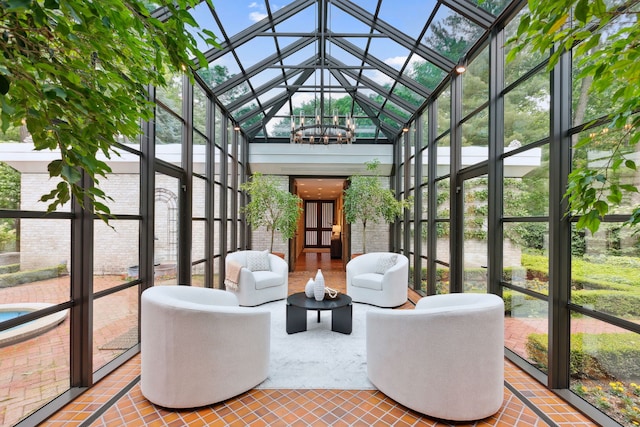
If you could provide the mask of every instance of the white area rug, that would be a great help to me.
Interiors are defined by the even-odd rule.
[[[269,377],[255,388],[262,389],[368,389],[375,389],[366,376],[365,313],[370,310],[384,310],[370,305],[353,303],[353,327],[350,335],[331,331],[331,314],[328,310],[321,312],[321,322],[317,324],[317,311],[307,311],[307,331],[289,335],[286,331],[286,303],[284,300],[266,304],[259,307],[271,311],[271,355]]]

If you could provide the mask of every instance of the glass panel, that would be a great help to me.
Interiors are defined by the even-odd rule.
[[[462,75],[463,81],[462,115],[466,116],[484,103],[488,102],[489,88],[489,49],[485,48],[468,66],[466,72]]]
[[[47,164],[55,159],[56,154],[45,151],[35,151],[32,144],[24,143],[2,143],[0,153],[0,172],[5,178],[5,183],[0,194],[0,209],[15,209],[39,211],[47,211],[50,201],[42,202],[39,198],[49,193],[62,181],[58,178],[50,178]],[[56,208],[55,212],[69,212],[72,204],[68,202]]]
[[[192,266],[191,286],[198,287],[205,287],[205,271],[209,264],[207,261],[205,261]]]
[[[510,0],[496,0],[492,1],[480,0],[471,0],[471,2],[475,4],[479,7],[496,16],[500,15],[500,14],[506,7],[510,2]]]
[[[208,140],[197,132],[194,132],[193,139],[193,170],[194,174],[199,174],[205,176],[207,171],[206,172],[207,148]]]
[[[0,299],[7,303],[48,303],[55,304],[69,301],[70,295],[70,220],[34,219],[21,219],[15,220],[19,231],[19,252],[7,252],[2,254],[3,261],[9,264],[7,275],[3,277],[3,284],[0,288]]]
[[[219,255],[221,252],[220,240],[221,236],[221,222],[219,221],[215,221],[214,224],[214,245],[213,249],[214,255]]]
[[[503,216],[508,217],[545,216],[549,213],[549,168],[547,158],[548,144],[540,148],[534,148],[513,156],[506,157],[503,164],[504,169],[503,190],[504,194],[503,207],[504,211]]]
[[[222,258],[218,257],[213,259],[213,274],[214,278],[213,283],[215,288],[222,285],[222,278],[220,277],[220,273]]]
[[[16,169],[7,163],[0,161],[0,171],[2,194],[0,197],[0,209],[7,210],[16,210],[20,209],[21,199],[21,180],[22,174]],[[4,236],[6,229],[1,224],[0,226],[0,236]],[[0,249],[5,243],[6,236],[4,237],[0,237]],[[0,159],[5,157],[4,153],[0,155]],[[9,144],[2,144],[6,147]],[[0,224],[3,222],[0,219]]]
[[[180,180],[176,178],[158,173],[156,173],[154,238],[155,239],[154,252],[154,285],[177,284],[177,272],[176,267],[179,233],[179,220],[180,216],[179,207]]]
[[[437,189],[436,187],[437,194],[437,207],[436,218],[441,219],[448,219],[450,216],[450,179],[446,178],[437,182]],[[448,235],[448,230],[446,234]]]
[[[139,278],[138,262],[139,258],[139,220],[110,220],[108,225],[100,220],[94,220],[94,290],[96,291],[122,283]]]
[[[214,162],[215,160],[214,169],[214,181],[219,183],[221,180],[221,175],[220,177],[221,170],[221,166],[222,150],[217,146],[215,146],[213,150],[214,152]],[[220,200],[217,197],[216,200]]]
[[[205,259],[205,249],[206,231],[205,233],[206,222],[202,220],[193,220],[192,223],[192,253],[191,258],[193,263],[194,262]]]
[[[538,141],[549,136],[550,90],[549,73],[544,70],[522,82],[504,95],[504,146],[508,148],[515,148]]]
[[[488,107],[475,115],[470,119],[464,122],[461,127],[462,131],[462,167],[470,166],[488,160]]]
[[[446,75],[446,72],[435,65],[416,54],[414,54],[411,59],[404,73],[426,88],[429,92],[435,89]]]
[[[518,53],[513,61],[506,62],[504,72],[505,86],[507,86],[515,81],[544,60],[548,54],[543,55],[537,51],[533,52],[528,44]],[[525,6],[518,14],[515,19],[511,20],[505,27],[505,40],[508,40],[516,35],[520,20],[522,16],[528,13],[529,9]],[[516,44],[505,44],[504,55],[505,53],[505,59],[509,52]]]
[[[139,312],[138,301],[139,296],[138,286],[134,286],[113,294],[94,300],[93,307],[93,369],[97,370],[139,342],[138,331],[138,316]]]
[[[422,135],[421,147],[426,147],[429,142],[429,116],[428,112],[429,110],[428,108],[423,111],[421,124],[422,128],[421,137]],[[423,155],[424,159],[426,159],[428,154],[424,150]],[[427,176],[424,172],[422,176]],[[424,163],[426,164],[426,160]]]
[[[451,157],[450,136],[446,135],[437,141],[436,152],[436,160],[437,164],[436,169],[436,177],[439,177],[451,174]]]
[[[620,98],[614,105],[612,101],[614,93],[624,89],[629,82],[624,79],[608,81],[606,91],[592,91],[593,77],[578,78],[585,68],[593,66],[593,59],[589,59],[586,63],[582,63],[586,58],[573,57],[572,73],[573,77],[573,106],[572,110],[574,127],[619,110],[620,106]],[[620,37],[611,37],[613,33],[621,31],[621,28],[629,28],[638,27],[637,7],[631,7],[635,9],[634,13],[622,13],[616,14],[617,18],[612,19],[598,31],[601,36],[598,43],[589,50],[586,56],[599,59],[596,52],[611,48],[612,43],[621,43]],[[624,49],[623,45],[613,49],[616,51]],[[622,8],[627,7],[620,3]]]
[[[640,335],[625,330],[595,319],[576,314],[571,316],[570,363],[570,390],[624,426],[636,426],[640,421],[640,387],[638,379],[640,375],[640,366],[637,361],[640,356]]]
[[[420,188],[420,190],[422,193],[421,219],[426,220],[428,219],[428,187],[425,185]],[[423,239],[426,235],[426,223],[423,229]],[[423,250],[423,254],[426,253]]]
[[[449,267],[436,262],[436,294],[447,294],[450,292],[449,271]],[[445,242],[439,239],[437,244],[438,246],[438,252],[441,252],[445,250]],[[449,243],[447,238],[446,243],[446,249],[448,252],[448,245]]]
[[[547,350],[548,346],[548,302],[507,288],[503,288],[503,297],[505,305],[505,346],[512,351],[522,357],[538,369],[545,373],[547,372],[548,362]]]
[[[215,112],[214,131],[214,142],[217,146],[221,147],[223,143],[223,133],[222,129],[225,129],[224,122],[225,120],[221,111],[220,107],[216,106]],[[219,159],[219,157],[216,158]]]
[[[226,242],[226,246],[225,246],[227,251],[234,251],[235,249],[232,245],[232,239],[233,235],[235,232],[235,228],[233,227],[233,223],[231,220],[227,220],[226,226],[227,228],[227,233],[226,238],[227,236]]]
[[[156,88],[156,98],[170,109],[177,115],[182,117],[182,100],[183,96],[182,91],[182,82],[183,78],[182,74],[175,74],[173,75],[166,75],[165,77],[167,85],[165,87],[161,86]]]
[[[407,9],[403,7],[398,7],[397,2],[386,0],[382,2],[379,13],[379,17],[386,22],[392,25],[396,28],[402,28],[402,32],[415,40],[418,38],[425,25],[425,17],[431,13],[431,5],[417,3],[412,8],[412,13],[407,13]],[[375,5],[369,5],[369,11],[375,11]]]
[[[548,295],[549,280],[548,276],[549,266],[548,251],[549,229],[548,222],[523,222],[519,223],[504,223],[503,257],[503,280],[513,285],[537,292],[543,295]]]
[[[204,218],[205,216],[206,193],[207,183],[205,179],[194,177],[192,182],[193,184],[192,207],[192,216],[195,218]]]
[[[3,389],[2,396],[2,425],[12,426],[69,389],[70,385],[70,322],[68,314],[61,324],[48,331],[28,340],[16,344],[0,347],[0,359],[2,366]],[[21,303],[30,299],[29,290],[19,286],[12,289],[22,296],[16,296]],[[46,294],[51,295],[55,293],[53,289],[46,287]],[[51,298],[56,300],[68,295],[65,289],[65,294]],[[0,291],[0,300],[4,294]]]
[[[206,95],[205,91],[196,84],[194,87],[193,114],[193,123],[194,127],[204,134],[206,133],[207,113],[207,106],[209,102],[208,98]]]
[[[614,316],[635,321],[640,318],[640,277],[638,273],[640,266],[640,234],[621,223],[608,223],[601,223],[600,229],[594,234],[587,232],[573,230],[572,236],[571,291],[571,301],[575,304]]]
[[[580,167],[606,178],[606,183],[601,187],[593,185],[596,190],[601,190],[604,186],[603,193],[608,196],[608,186],[615,185],[620,187],[629,186],[637,187],[640,180],[640,170],[628,169],[623,162],[618,170],[612,170],[612,164],[616,156],[621,156],[624,162],[631,161],[636,164],[640,163],[639,154],[639,145],[629,145],[628,129],[616,130],[605,127],[598,127],[580,133],[576,139],[587,144],[579,148],[573,148],[573,168]],[[610,203],[609,214],[630,214],[634,208],[638,206],[637,193],[621,190],[621,199],[619,203]],[[594,182],[599,178],[593,177]]]
[[[487,239],[488,207],[488,182],[487,175],[463,181],[463,207],[464,227],[463,234],[464,238],[463,261],[463,278],[464,292],[474,292],[487,293],[487,276],[488,252]]]
[[[441,5],[438,9],[436,15],[430,24],[423,41],[425,44],[450,60],[456,63],[480,37],[483,32],[482,28],[474,23],[445,6]],[[455,39],[455,43],[450,42],[453,37]]]
[[[155,141],[156,149],[156,158],[172,163],[176,165],[180,166],[182,162],[181,146],[182,136],[182,122],[163,108],[159,106],[156,110],[156,137]]]
[[[412,189],[415,187],[415,161],[416,161],[415,157],[411,157],[409,160],[409,169],[408,173],[409,179],[409,188]]]
[[[451,96],[450,89],[448,88],[440,94],[437,100],[437,134],[438,136],[449,130],[451,125],[450,117],[451,113]]]
[[[110,210],[113,215],[139,215],[140,197],[140,156],[119,150],[120,156],[114,156],[107,163],[114,173],[109,174],[106,179],[99,179],[98,187],[112,199],[106,199],[103,202]]]

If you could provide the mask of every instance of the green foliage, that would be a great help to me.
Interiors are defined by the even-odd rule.
[[[0,275],[18,272],[20,269],[20,265],[18,264],[8,264],[10,265],[6,265],[0,266]]]
[[[580,70],[575,78],[583,80],[591,94],[604,100],[612,106],[611,111],[606,117],[609,138],[615,138],[615,142],[610,146],[610,160],[600,167],[592,169],[577,165],[569,176],[569,183],[565,194],[572,214],[580,216],[577,225],[578,229],[588,229],[593,233],[599,229],[602,218],[621,202],[623,193],[638,193],[636,185],[619,185],[614,177],[622,170],[636,171],[636,163],[624,156],[625,146],[635,147],[640,139],[640,133],[636,131],[640,123],[640,115],[634,113],[640,110],[640,47],[637,42],[640,38],[640,28],[635,14],[640,0],[631,0],[622,4],[615,2],[608,4],[601,0],[560,0],[551,2],[540,0],[530,0],[529,12],[521,16],[517,33],[509,42],[512,48],[507,57],[507,61],[512,61],[520,51],[530,48],[544,54],[552,50],[548,65],[549,70],[555,66],[564,52],[573,49],[574,67]],[[598,140],[586,135],[574,148],[579,149],[597,144]],[[635,207],[627,221],[630,226],[640,223],[640,207]],[[619,86],[619,82],[627,83]]]
[[[280,232],[284,240],[292,238],[295,234],[299,217],[302,211],[302,200],[297,196],[279,187],[277,182],[273,176],[266,176],[260,173],[255,173],[248,182],[242,184],[241,189],[249,195],[250,201],[242,210],[246,215],[246,219],[254,230],[262,226],[266,227],[267,231],[271,231],[270,249],[272,253],[275,231]]]
[[[636,293],[605,290],[577,290],[571,292],[571,301],[578,305],[591,308],[597,311],[610,314],[618,317],[635,319],[640,318],[640,291],[634,292]]]
[[[607,379],[612,378],[640,378],[640,366],[637,362],[640,357],[640,335],[632,333],[608,333],[598,334],[576,333],[571,335],[570,344],[570,374],[575,378]],[[544,370],[548,368],[548,335],[535,333],[528,336],[526,346],[527,354],[530,359]]]
[[[18,271],[4,274],[0,274],[0,288],[11,287],[27,283],[31,283],[58,277],[69,272],[67,272],[66,265],[61,264],[56,266],[41,269],[24,271]]]
[[[5,163],[0,162],[0,209],[19,209],[20,205],[20,193],[21,189],[20,180],[20,173]]]
[[[165,7],[173,17],[164,22],[152,17],[143,0],[110,1],[58,0],[0,0],[1,22],[0,50],[4,53],[0,66],[0,102],[2,131],[21,126],[24,121],[33,139],[36,150],[59,150],[60,158],[51,162],[48,168],[50,176],[61,179],[59,185],[40,199],[50,203],[48,209],[53,210],[69,201],[73,194],[84,207],[85,197],[89,199],[96,213],[106,220],[111,215],[108,208],[102,201],[109,199],[99,188],[100,179],[111,171],[106,162],[97,159],[99,153],[111,158],[119,136],[135,140],[140,132],[139,122],[153,118],[153,106],[147,99],[147,86],[166,86],[166,70],[191,73],[190,69],[207,64],[203,54],[199,52],[192,28],[198,31],[198,25],[187,10],[200,2],[196,0],[158,1],[155,5]],[[84,189],[80,186],[81,172],[85,173],[96,183],[95,187]],[[215,36],[207,29],[198,34],[210,44],[215,44]]]
[[[367,170],[373,173],[373,175],[354,175],[348,178],[349,182],[349,186],[344,192],[344,208],[346,221],[350,224],[361,221],[363,225],[363,252],[366,253],[366,229],[367,223],[377,223],[381,221],[392,223],[402,214],[404,210],[412,205],[413,201],[412,197],[402,200],[396,200],[393,190],[382,187],[377,172],[380,162],[376,159],[366,163]]]

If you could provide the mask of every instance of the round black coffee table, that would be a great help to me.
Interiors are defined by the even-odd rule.
[[[286,314],[286,328],[288,334],[300,332],[307,330],[307,310],[317,310],[318,314],[318,322],[320,322],[320,313],[327,310],[331,311],[332,317],[331,326],[331,330],[345,334],[351,334],[352,330],[352,301],[351,297],[345,294],[339,293],[335,299],[325,299],[321,301],[317,301],[313,298],[307,298],[305,292],[301,292],[290,295],[287,299]]]

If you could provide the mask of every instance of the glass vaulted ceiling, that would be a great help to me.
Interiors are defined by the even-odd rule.
[[[275,142],[288,140],[292,115],[323,116],[323,121],[330,121],[334,113],[351,114],[356,120],[358,142],[383,142],[393,140],[434,90],[475,43],[479,41],[509,0],[351,0],[248,0],[214,1],[214,9],[202,2],[193,13],[201,27],[212,31],[218,36],[222,49],[209,49],[204,53],[209,62],[208,68],[197,70],[199,74],[252,142]]]

